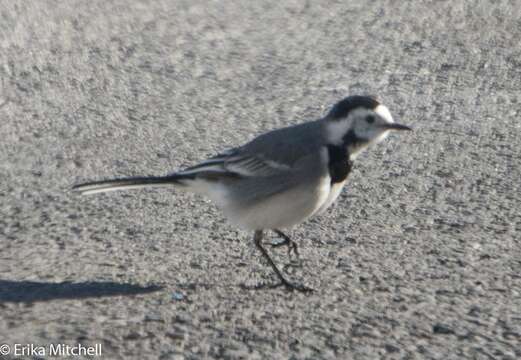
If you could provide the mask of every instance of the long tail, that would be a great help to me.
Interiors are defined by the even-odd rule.
[[[87,195],[99,193],[119,190],[136,189],[146,187],[153,187],[177,185],[184,185],[182,180],[194,179],[193,175],[176,174],[162,177],[137,177],[118,179],[90,182],[79,184],[73,186],[73,191],[77,191],[83,195]]]

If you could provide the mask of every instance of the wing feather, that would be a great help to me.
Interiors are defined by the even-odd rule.
[[[197,165],[185,169],[181,174],[196,174],[202,177],[210,172],[214,178],[218,174],[248,177],[263,177],[281,174],[294,170],[300,160],[314,153],[318,153],[323,144],[321,136],[322,132],[320,122],[311,122],[277,130],[263,134],[243,146],[237,147],[216,155]]]
[[[229,173],[247,177],[258,177],[267,176],[291,170],[291,167],[285,164],[278,163],[272,160],[263,159],[262,156],[235,156],[237,155],[226,158],[212,158],[202,163],[188,168],[179,173],[184,175],[193,174],[214,173],[214,175],[220,173],[229,175]]]

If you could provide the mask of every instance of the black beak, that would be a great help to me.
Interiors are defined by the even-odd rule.
[[[404,131],[404,130],[408,131],[412,131],[412,128],[411,128],[407,126],[395,123],[387,123],[389,124],[385,124],[384,127],[389,130],[400,130]]]

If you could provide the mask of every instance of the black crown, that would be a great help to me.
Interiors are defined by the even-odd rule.
[[[339,119],[347,117],[349,113],[353,110],[358,108],[362,108],[374,110],[380,104],[375,97],[369,96],[364,96],[356,95],[347,97],[335,104],[326,117],[333,119]]]

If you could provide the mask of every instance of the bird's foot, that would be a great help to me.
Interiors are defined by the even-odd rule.
[[[284,286],[286,290],[290,292],[294,291],[298,291],[304,293],[310,293],[316,290],[313,289],[308,287],[301,284],[295,284],[287,282],[278,282],[280,283],[272,284],[266,284],[264,283],[252,286],[242,285],[241,286],[243,289],[250,290],[275,289]]]
[[[283,246],[287,246],[287,251],[288,257],[292,258],[292,253],[295,254],[296,259],[300,261],[300,257],[297,244],[292,241],[284,240],[280,242],[274,242],[268,243],[271,247],[276,248]]]
[[[294,291],[298,291],[304,293],[310,293],[314,291],[314,289],[308,287],[302,284],[296,284],[285,281],[281,281],[280,283],[275,285],[275,287],[285,286],[286,290],[291,292]]]
[[[293,241],[290,237],[278,230],[275,230],[277,234],[282,237],[283,241],[277,242],[272,242],[268,244],[272,247],[288,246],[287,247],[288,255],[291,259],[291,254],[293,253],[298,261],[300,261],[300,256],[297,243]]]

